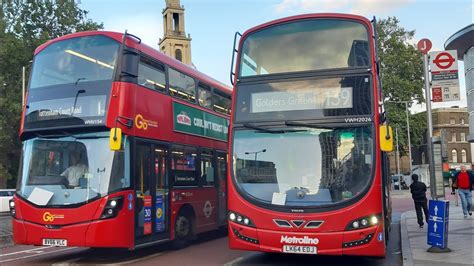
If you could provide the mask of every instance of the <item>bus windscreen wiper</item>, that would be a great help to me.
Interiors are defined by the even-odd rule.
[[[262,127],[256,126],[252,124],[248,123],[243,123],[243,126],[247,128],[254,129],[261,132],[273,134],[284,133],[281,130],[277,131],[267,129]]]
[[[257,126],[254,125],[249,123],[243,123],[243,125],[244,127],[257,130],[259,132],[274,134],[280,134],[296,132],[307,131],[305,130],[282,130],[280,129],[276,130],[272,130]]]
[[[285,125],[288,126],[299,126],[311,128],[322,129],[334,129],[337,127],[325,125],[320,125],[322,124],[316,125],[307,123],[292,121],[287,120],[286,122],[285,120]]]

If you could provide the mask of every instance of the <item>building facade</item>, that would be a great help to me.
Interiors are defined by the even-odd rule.
[[[452,107],[450,108],[438,108],[432,110],[433,128],[433,137],[441,142],[442,148],[442,154],[443,170],[447,171],[447,169],[459,169],[461,165],[465,165],[469,169],[471,169],[474,159],[472,152],[471,145],[468,141],[469,127],[468,120],[469,116],[467,108]],[[426,142],[428,141],[424,138],[423,142],[424,144],[418,147],[413,147],[412,149],[413,165],[427,165],[429,161]]]
[[[433,124],[433,136],[437,136],[440,137],[441,143],[445,143],[444,150],[445,162],[449,163],[449,168],[459,168],[461,164],[470,166],[472,162],[471,146],[467,138],[469,134],[469,117],[467,108],[455,108],[440,108],[432,110]]]
[[[186,37],[185,27],[184,6],[181,6],[179,0],[166,0],[166,8],[162,10],[163,18],[164,36],[159,41],[160,51],[184,63],[192,66],[191,49],[191,38],[189,34]]]

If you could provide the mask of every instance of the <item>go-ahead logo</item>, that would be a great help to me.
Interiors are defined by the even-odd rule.
[[[134,120],[134,121],[136,128],[146,130],[148,129],[148,126],[154,127],[158,127],[157,122],[145,119],[141,114],[137,114]]]
[[[64,217],[64,215],[60,214],[52,214],[49,212],[45,212],[43,215],[43,220],[46,222],[52,222],[56,219],[63,219]]]
[[[285,236],[281,236],[281,243],[290,244],[311,244],[315,245],[319,243],[319,239],[317,238],[311,238],[307,236],[302,237],[298,237],[292,236],[294,237]]]

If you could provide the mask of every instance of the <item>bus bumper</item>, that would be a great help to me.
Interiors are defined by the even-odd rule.
[[[15,244],[43,246],[43,239],[62,239],[67,240],[67,246],[82,247],[98,247],[121,248],[134,248],[134,233],[124,229],[124,225],[113,220],[115,219],[105,220],[100,220],[72,225],[68,225],[48,228],[46,226],[16,219],[12,219],[13,229],[13,236]]]
[[[254,228],[243,226],[229,221],[229,248],[234,249],[283,253],[283,246],[312,246],[317,248],[312,248],[312,254],[331,255],[343,255],[366,256],[381,257],[385,256],[385,248],[383,224],[363,229],[348,231],[318,233],[308,232],[288,232]]]

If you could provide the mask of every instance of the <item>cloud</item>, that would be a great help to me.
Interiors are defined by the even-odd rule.
[[[374,14],[387,13],[394,10],[406,5],[410,4],[414,2],[414,0],[395,0],[397,1],[391,0],[359,0],[355,1],[352,8],[351,13],[360,14]]]
[[[414,2],[416,0],[339,0],[284,0],[275,6],[275,11],[278,13],[298,13],[321,12],[345,12],[364,15],[382,14],[387,13],[396,9]]]
[[[276,5],[275,9],[278,13],[293,12],[320,12],[336,10],[348,5],[351,2],[348,0],[340,0],[336,1],[332,0],[283,0],[281,3]]]

